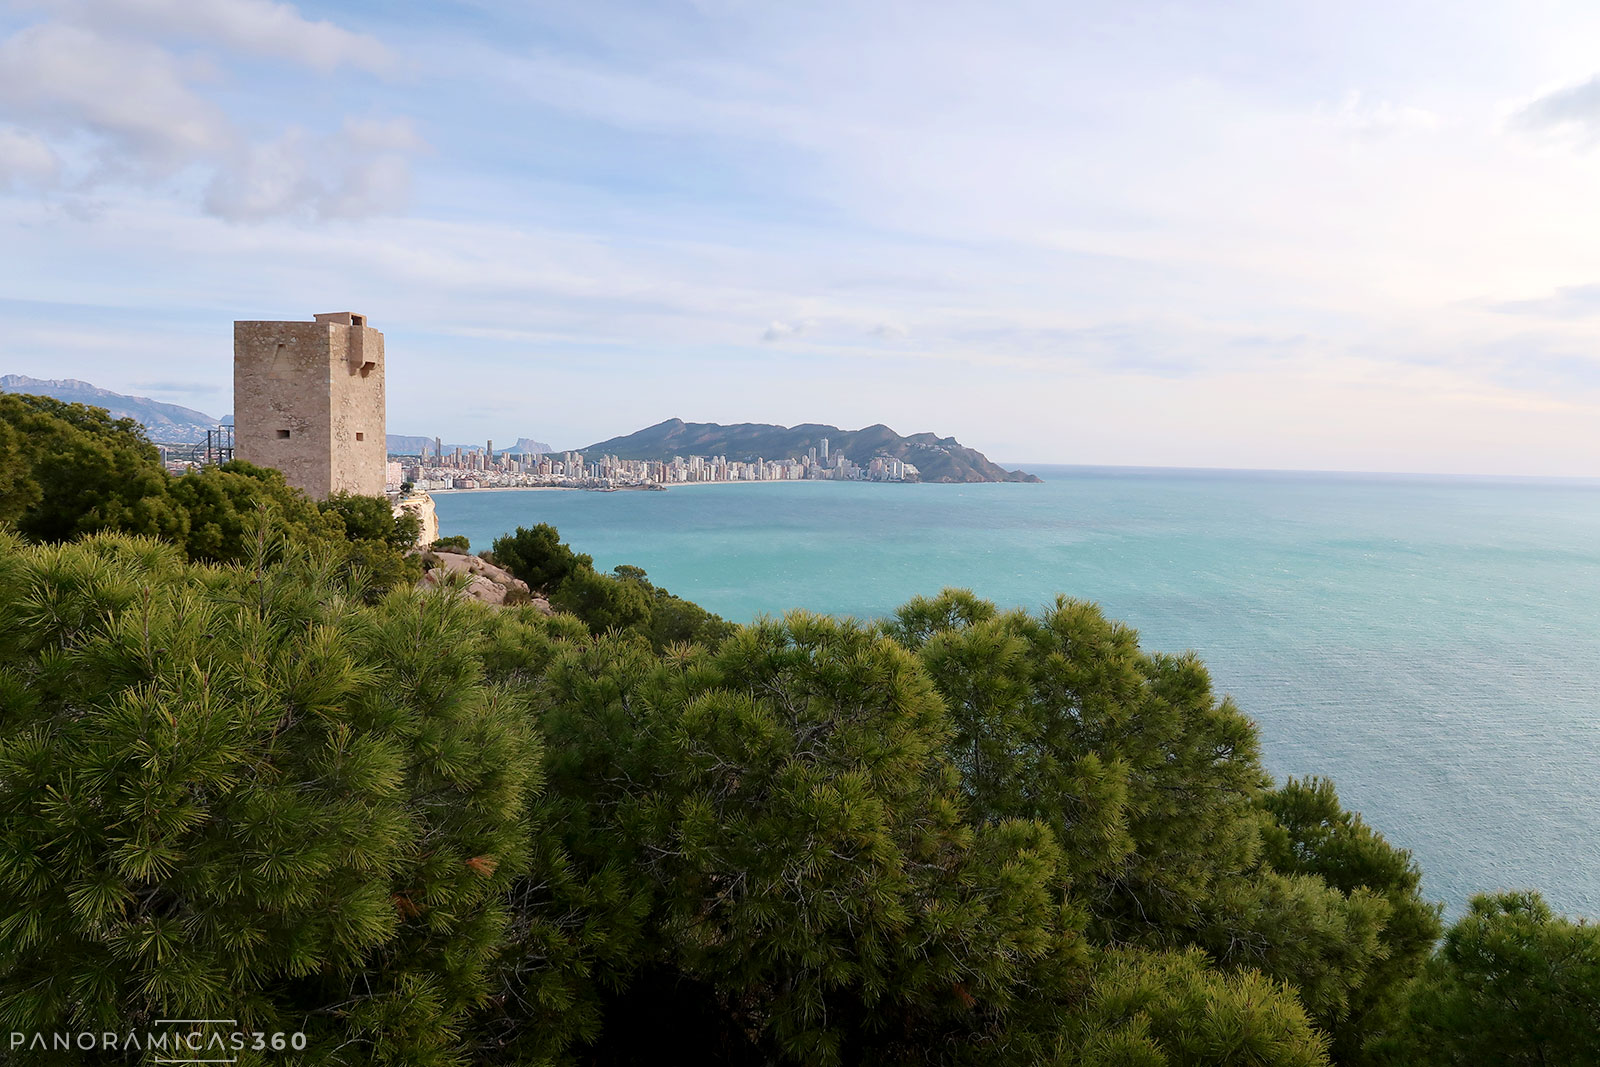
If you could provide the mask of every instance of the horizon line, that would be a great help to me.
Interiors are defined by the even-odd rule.
[[[998,465],[1026,470],[1030,467],[1051,467],[1084,470],[1256,474],[1288,474],[1396,477],[1451,479],[1490,479],[1600,483],[1600,474],[1546,474],[1349,469],[1345,468],[1301,468],[1198,466],[1147,464],[1091,463],[1066,463],[1054,461],[1013,462],[994,460]]]

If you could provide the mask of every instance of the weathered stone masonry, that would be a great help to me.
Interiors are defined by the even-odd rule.
[[[237,321],[234,325],[234,390],[235,454],[238,459],[282,471],[288,481],[318,500],[340,491],[381,497],[385,491],[386,438],[383,333],[366,325],[366,316],[345,312],[316,315],[314,322]]]

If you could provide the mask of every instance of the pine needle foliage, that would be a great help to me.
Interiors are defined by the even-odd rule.
[[[1273,820],[1264,831],[1264,859],[1274,871],[1309,876],[1348,898],[1354,911],[1368,912],[1378,923],[1370,936],[1351,928],[1343,933],[1349,960],[1363,950],[1368,956],[1357,968],[1347,968],[1336,995],[1320,1004],[1310,997],[1306,1001],[1320,1025],[1331,1035],[1334,1059],[1343,1064],[1376,1063],[1371,1049],[1384,1044],[1407,1025],[1403,1017],[1407,985],[1428,959],[1442,931],[1439,906],[1422,898],[1421,872],[1409,853],[1392,845],[1354,813],[1342,808],[1333,783],[1321,778],[1289,779],[1262,799]]]
[[[309,1034],[308,1064],[459,1064],[462,1021],[485,998],[488,962],[500,943],[506,887],[526,858],[523,802],[537,783],[537,749],[523,712],[509,695],[484,684],[475,648],[475,611],[451,597],[397,593],[367,608],[331,559],[271,559],[263,541],[251,563],[226,569],[185,564],[171,546],[100,534],[73,545],[28,547],[0,534],[0,1026],[8,1030],[122,1030],[166,1018],[238,1018],[244,1027]]]
[[[1311,1027],[1304,1011],[1286,989],[1256,972],[1229,973],[1213,970],[1199,950],[1154,952],[1127,948],[1103,955],[1090,993],[1063,1033],[1057,1063],[1062,1067],[1314,1067],[1326,1063],[1326,1038]]]
[[[577,553],[560,539],[556,528],[546,523],[530,528],[521,527],[493,541],[492,559],[546,598],[555,609],[582,619],[596,636],[612,630],[625,630],[644,635],[658,653],[680,643],[716,644],[733,631],[733,626],[714,614],[651,583],[644,569],[629,565],[616,566],[610,575],[597,572],[589,555]]]
[[[649,1032],[653,1054],[666,1060],[766,1063],[1015,1063],[1048,1059],[1069,1006],[1090,980],[1083,914],[1061,896],[1063,853],[1047,824],[1026,818],[971,825],[957,769],[946,753],[953,733],[949,715],[917,658],[885,635],[857,625],[798,613],[741,629],[714,649],[681,647],[658,658],[641,639],[618,634],[594,642],[562,640],[538,654],[542,675],[521,674],[547,739],[549,787],[542,808],[569,862],[560,880],[545,879],[523,901],[531,914],[513,921],[532,957],[566,975],[560,983],[527,966],[508,968],[508,999],[537,1012],[500,1033],[501,1046],[536,1062],[559,1062],[566,1043],[588,1063],[644,1063],[629,1034]],[[589,916],[594,924],[539,925],[538,912]]]
[[[946,590],[938,598],[913,600],[883,625],[887,633],[916,650],[950,710],[954,727],[948,753],[962,772],[972,820],[1038,818],[1050,826],[1064,851],[1075,894],[1090,908],[1095,939],[1112,945],[1164,939],[1166,930],[1191,922],[1198,903],[1222,883],[1250,871],[1260,851],[1257,799],[1270,781],[1259,763],[1254,727],[1229,700],[1215,700],[1206,671],[1194,657],[1144,654],[1132,629],[1107,620],[1095,605],[1061,598],[1041,614],[1002,612],[962,590]]]
[[[0,446],[0,523],[11,523],[24,535],[35,540],[60,541],[102,530],[119,530],[180,540],[185,530],[183,518],[166,497],[167,476],[159,462],[159,454],[133,419],[113,419],[106,410],[40,396],[0,393]]]
[[[417,541],[418,519],[410,515],[395,517],[386,498],[337,494],[319,503],[287,484],[281,472],[240,461],[205,467],[177,477],[169,476],[141,426],[129,419],[112,419],[105,409],[24,394],[0,394],[0,520],[34,542],[63,543],[95,532],[118,532],[157,537],[182,547],[191,561],[241,563],[250,557],[255,532],[265,519],[276,539],[336,554],[345,573],[371,603],[392,587],[417,581],[421,564],[404,554]]]
[[[1408,990],[1405,1023],[1375,1045],[1382,1063],[1423,1067],[1466,1067],[1481,1064],[1502,1064],[1511,1067],[1574,1067],[1600,1062],[1600,925],[1556,914],[1537,891],[1514,891],[1474,896],[1466,913],[1449,928],[1438,951]]]
[[[1050,825],[1066,859],[1066,897],[1089,912],[1089,940],[1109,948],[1203,948],[1214,964],[1233,971],[1254,970],[1288,985],[1317,1025],[1333,1036],[1338,1063],[1366,1063],[1365,1044],[1392,1025],[1401,986],[1419,969],[1438,933],[1436,909],[1421,899],[1418,873],[1405,852],[1395,849],[1340,806],[1330,784],[1290,782],[1276,791],[1260,764],[1256,728],[1229,699],[1216,699],[1207,673],[1196,657],[1144,653],[1133,630],[1107,620],[1094,605],[1062,598],[1040,613],[1004,612],[964,591],[948,589],[935,598],[917,598],[882,624],[883,631],[917,652],[948,707],[954,728],[946,750],[961,773],[969,818],[979,825],[1004,819],[1031,818]]]

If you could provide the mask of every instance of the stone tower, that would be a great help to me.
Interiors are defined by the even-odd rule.
[[[383,334],[366,325],[366,316],[345,312],[315,315],[313,322],[243,321],[234,322],[234,388],[235,456],[252,464],[279,469],[290,483],[318,500],[341,491],[382,497],[385,489],[386,443]]]

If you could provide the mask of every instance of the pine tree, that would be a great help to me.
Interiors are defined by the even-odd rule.
[[[1261,817],[1255,804],[1268,780],[1260,765],[1254,727],[1229,700],[1215,700],[1204,667],[1192,656],[1151,655],[1140,650],[1135,630],[1107,621],[1096,606],[1063,598],[1037,617],[1018,611],[1002,613],[964,591],[946,590],[937,599],[912,601],[885,628],[917,650],[949,708],[955,726],[949,750],[970,800],[973,819],[1025,818],[1042,820],[1056,832],[1076,894],[1091,911],[1095,936],[1106,943],[1170,943],[1219,885],[1250,872],[1258,858]]]
[[[1377,1045],[1383,1062],[1431,1067],[1464,1067],[1481,1064],[1575,1067],[1600,1062],[1600,926],[1556,915],[1537,892],[1508,892],[1474,896],[1467,911],[1446,933],[1442,945],[1409,992],[1406,1025]]]
[[[1264,859],[1273,871],[1312,876],[1353,902],[1374,897],[1384,905],[1370,958],[1351,972],[1347,994],[1314,1014],[1318,1022],[1332,1037],[1333,1059],[1342,1065],[1372,1062],[1366,1046],[1382,1042],[1404,1025],[1403,1008],[1406,985],[1421,971],[1440,935],[1439,906],[1421,898],[1421,872],[1408,852],[1393,846],[1355,814],[1343,808],[1332,783],[1324,779],[1290,780],[1262,798],[1273,819],[1264,830]],[[1349,946],[1360,946],[1363,940],[1348,932],[1343,935]]]
[[[96,531],[118,530],[181,541],[187,529],[181,509],[175,508],[167,495],[168,478],[142,428],[131,419],[112,419],[107,410],[30,394],[0,394],[0,423],[10,429],[0,437],[7,458],[0,461],[0,521],[12,522],[18,531],[34,540],[60,541]]]
[[[1208,675],[1196,657],[1151,654],[1139,649],[1136,632],[1107,620],[1095,606],[1063,599],[1039,615],[999,611],[965,591],[945,590],[938,598],[913,600],[883,627],[917,651],[946,702],[955,726],[948,753],[961,774],[970,817],[979,824],[1007,818],[1038,819],[1053,829],[1066,857],[1064,897],[1091,913],[1090,936],[1098,944],[1204,948],[1225,969],[1259,971],[1290,986],[1317,1023],[1341,1034],[1342,1046],[1359,1049],[1377,1006],[1416,967],[1432,936],[1406,858],[1348,820],[1337,837],[1347,856],[1327,841],[1319,864],[1315,841],[1292,864],[1285,853],[1289,834],[1307,835],[1310,825],[1291,816],[1296,787],[1272,795],[1259,760],[1255,728],[1230,701],[1215,699]],[[1274,822],[1267,810],[1280,811],[1288,830]]]
[[[352,596],[332,559],[272,561],[263,537],[252,565],[220,569],[187,565],[171,546],[119,536],[98,536],[68,547],[27,547],[0,533],[0,1026],[10,1030],[122,1029],[164,1018],[237,1018],[245,1027],[310,1034],[305,1062],[423,1064],[462,1063],[460,1025],[487,993],[486,974],[504,919],[503,892],[524,861],[527,836],[521,813],[536,770],[536,750],[523,712],[509,696],[485,685],[475,649],[475,608],[449,597],[397,592],[374,610]]]
[[[638,637],[560,642],[525,679],[549,743],[547,813],[571,864],[561,883],[544,882],[526,899],[531,915],[513,920],[542,964],[568,968],[553,988],[548,973],[524,966],[507,996],[544,1012],[505,1039],[526,1056],[553,1057],[545,1014],[572,1005],[570,1040],[588,1042],[599,1062],[630,1062],[629,1036],[652,1033],[657,1056],[806,1063],[946,1061],[1005,1062],[1043,1046],[1067,989],[1084,974],[1081,921],[1053,892],[1061,859],[1052,835],[1043,825],[1013,820],[975,831],[964,820],[956,774],[942,754],[950,727],[917,660],[892,641],[856,626],[799,614],[740,630],[715,650],[684,648],[658,659]],[[592,924],[541,925],[535,913],[557,906],[592,909]]]

